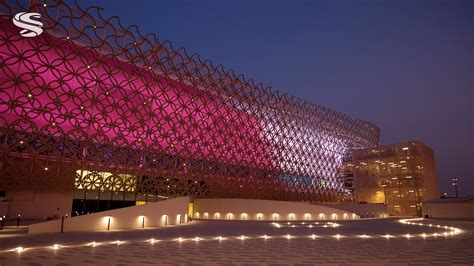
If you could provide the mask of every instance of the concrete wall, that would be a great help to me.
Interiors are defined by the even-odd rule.
[[[317,205],[301,202],[274,201],[268,200],[236,199],[196,199],[194,202],[194,209],[193,218],[198,219],[236,220],[342,220],[357,219],[360,217],[353,213],[325,206]]]
[[[389,216],[388,213],[387,205],[383,204],[372,204],[368,203],[366,204],[315,204],[318,205],[335,208],[341,210],[357,214],[360,218],[386,218]]]
[[[46,191],[24,190],[8,190],[6,196],[9,201],[9,206],[7,215],[7,219],[11,219],[16,218],[20,213],[23,220],[24,219],[42,219],[49,216],[54,216],[59,217],[66,214],[70,216],[72,205],[72,201],[73,191]]]
[[[422,212],[423,217],[427,215],[431,218],[450,219],[470,220],[474,220],[474,202],[454,202],[450,203],[423,203]]]
[[[110,217],[110,230],[119,229],[138,229],[142,228],[144,218],[144,227],[156,227],[186,223],[188,210],[189,197],[182,197],[173,199],[152,203],[107,211],[74,217],[65,219],[64,228],[64,232],[79,231],[102,231],[107,230]],[[55,220],[46,222],[30,225],[29,229],[29,233],[60,232],[61,226],[61,220]]]

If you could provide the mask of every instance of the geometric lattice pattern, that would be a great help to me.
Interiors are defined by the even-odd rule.
[[[175,49],[169,41],[159,41],[154,34],[142,35],[136,27],[123,27],[117,18],[104,19],[97,8],[84,9],[61,2],[23,6],[19,3],[1,1],[0,6],[0,157],[0,188],[30,187],[58,189],[71,189],[75,182],[99,182],[96,189],[113,190],[115,180],[124,189],[124,179],[112,178],[126,175],[135,185],[137,190],[170,195],[200,195],[208,197],[230,197],[320,201],[341,201],[344,191],[340,176],[343,160],[354,149],[378,146],[379,129],[371,124],[262,86],[210,62],[201,60],[197,54],[188,55],[185,49]],[[41,13],[44,33],[34,38],[20,37],[18,28],[11,21],[14,14],[25,11]],[[90,175],[86,181],[78,170],[90,173],[108,172],[110,177],[94,181]]]

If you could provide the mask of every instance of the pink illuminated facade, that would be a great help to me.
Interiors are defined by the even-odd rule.
[[[0,160],[0,190],[28,189],[98,191],[110,194],[111,200],[117,192],[145,195],[169,197],[179,195],[202,197],[251,198],[331,202],[344,201],[343,182],[340,178],[344,159],[350,157],[352,150],[378,146],[379,129],[371,124],[262,86],[202,59],[197,55],[188,55],[184,49],[173,48],[171,43],[157,40],[154,35],[141,35],[135,27],[125,28],[115,19],[104,19],[94,7],[86,10],[60,2],[45,7],[42,3],[25,6],[9,1],[0,3]],[[20,37],[18,28],[10,21],[14,14],[25,10],[41,13],[44,26],[42,35],[31,38]]]

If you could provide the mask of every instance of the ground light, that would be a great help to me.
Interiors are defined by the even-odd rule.
[[[25,248],[21,247],[18,247],[16,248],[12,251],[19,253],[21,253],[25,251]]]
[[[339,234],[323,236],[319,236],[312,234],[305,236],[291,235],[289,234],[277,236],[270,236],[266,235],[260,236],[249,236],[241,235],[235,238],[242,240],[263,239],[267,240],[270,239],[291,239],[295,241],[308,237],[314,240],[317,238],[334,239],[345,241],[350,241],[350,239],[359,238],[375,238],[396,239],[406,239],[408,240],[414,238],[425,239],[430,237],[435,238],[441,236],[448,237],[457,235],[463,232],[461,229],[450,226],[444,225],[424,224],[419,222],[424,218],[414,218],[412,219],[405,219],[399,220],[400,223],[410,225],[433,227],[448,230],[443,232],[437,232],[430,234],[425,233],[417,234],[410,234],[410,233],[395,235],[388,234],[382,235],[371,235],[367,234],[357,235],[343,235]],[[167,239],[157,240],[153,238],[143,241],[124,241],[118,240],[110,242],[95,242],[97,241],[90,242],[84,245],[68,245],[67,248],[82,247],[86,246],[93,247],[111,245],[120,245],[130,243],[148,242],[152,244],[161,241],[172,241],[183,242],[187,240],[193,240],[197,242],[203,240],[214,240],[221,241],[226,239],[225,237],[221,236],[207,238],[197,236],[193,238],[186,238],[180,237],[176,239]],[[14,252],[19,254],[23,252],[27,249],[43,249],[47,248],[57,250],[65,246],[58,244],[54,244],[49,246],[27,247],[17,247],[13,249],[0,251],[0,252]],[[283,228],[280,224],[272,222],[271,225],[277,228]],[[334,224],[330,224],[332,229],[333,225]]]
[[[314,226],[313,224],[301,223],[291,223],[289,222],[281,224],[276,222],[272,222],[272,225],[279,228],[284,227],[289,227],[293,228],[300,227],[305,227],[312,228],[316,226],[320,226],[320,223],[318,222],[314,223]],[[332,222],[327,222],[322,224],[321,224],[323,228],[328,228],[330,227],[335,228],[340,226],[340,224]]]

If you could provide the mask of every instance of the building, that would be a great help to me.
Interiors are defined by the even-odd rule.
[[[354,151],[352,156],[353,160],[345,163],[344,169],[347,189],[353,190],[353,201],[356,203],[374,203],[387,204],[390,215],[421,215],[422,202],[425,200],[436,199],[440,196],[436,174],[434,154],[433,150],[426,145],[418,141],[409,141],[402,143]]]
[[[9,200],[9,217],[22,213],[24,217],[58,216],[65,213],[80,214],[139,204],[164,198],[189,195],[199,198],[240,198],[324,202],[342,202],[346,196],[341,173],[344,159],[351,156],[352,150],[376,147],[379,141],[379,130],[375,125],[265,87],[194,55],[188,55],[184,49],[175,49],[170,42],[157,40],[155,35],[143,35],[135,28],[125,28],[116,20],[103,19],[97,8],[83,9],[60,1],[51,6],[33,2],[30,6],[22,7],[14,1],[1,1],[0,9],[0,188]],[[26,39],[19,34],[22,29],[11,23],[14,15],[25,10],[41,14],[42,34]]]

